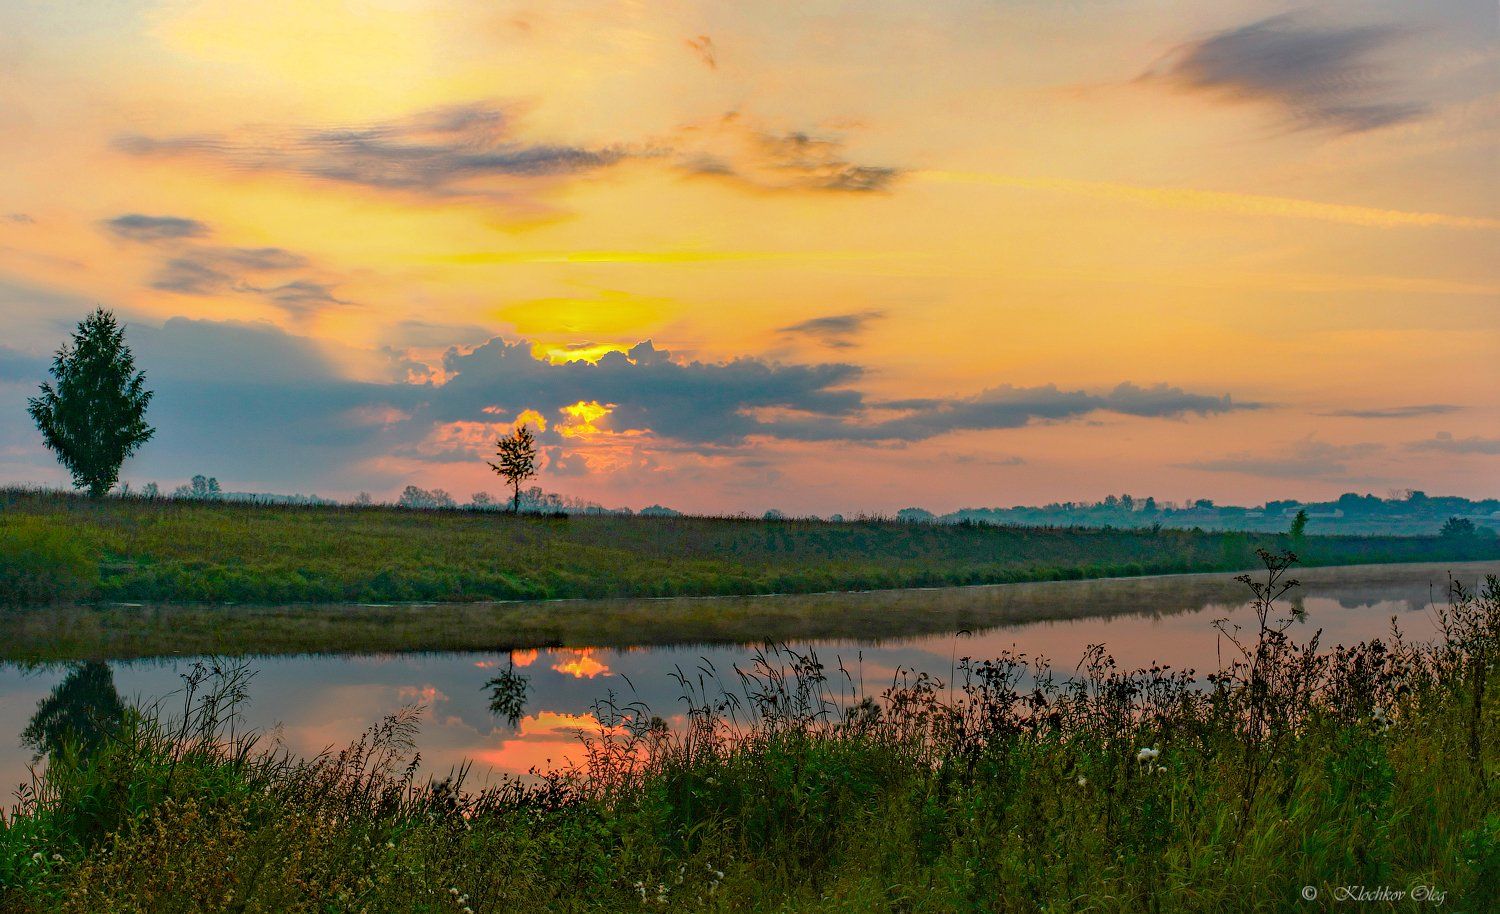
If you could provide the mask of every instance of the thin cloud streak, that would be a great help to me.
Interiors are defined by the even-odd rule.
[[[1379,228],[1442,227],[1475,230],[1500,229],[1500,219],[1384,209],[1273,196],[1182,188],[1172,188],[1059,178],[1040,178],[984,173],[930,170],[914,172],[915,176],[942,183],[957,183],[1066,193],[1100,199],[1200,212],[1306,219]]]

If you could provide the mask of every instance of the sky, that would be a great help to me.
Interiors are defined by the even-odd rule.
[[[24,411],[67,332],[96,305],[115,311],[156,395],[148,417],[157,434],[124,468],[125,481],[172,486],[202,472],[231,490],[393,498],[407,484],[468,494],[504,488],[485,464],[495,439],[523,421],[540,430],[543,488],[594,502],[709,512],[860,513],[1092,500],[1114,492],[1238,503],[1408,489],[1483,497],[1500,489],[1500,30],[1493,2],[1166,3],[1143,0],[957,0],[781,3],[611,2],[0,0],[0,483],[67,484]]]

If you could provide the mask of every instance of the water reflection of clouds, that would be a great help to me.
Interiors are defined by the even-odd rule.
[[[597,702],[612,694],[617,704],[639,702],[674,726],[682,725],[682,690],[671,674],[678,670],[696,685],[703,678],[711,691],[740,688],[735,668],[752,668],[756,647],[681,645],[619,649],[578,647],[484,653],[274,657],[256,659],[245,723],[266,730],[282,723],[281,739],[294,752],[310,754],[349,743],[383,716],[414,703],[426,707],[419,740],[424,770],[440,776],[471,760],[475,781],[563,765],[583,758],[579,735],[598,733]],[[949,682],[961,658],[989,659],[1009,650],[1048,658],[1059,673],[1070,674],[1089,643],[1105,643],[1123,668],[1138,668],[1156,661],[1204,672],[1216,666],[1217,635],[1209,623],[1220,617],[1245,626],[1251,621],[1249,608],[1206,597],[1191,602],[1191,611],[1147,612],[1008,625],[964,635],[947,634],[882,641],[826,640],[810,645],[824,665],[831,694],[879,694],[900,671],[922,671]],[[1408,582],[1313,589],[1301,598],[1310,619],[1292,630],[1300,641],[1321,628],[1325,647],[1387,635],[1393,614],[1409,639],[1429,638],[1435,629],[1426,582]],[[67,673],[67,665],[38,669],[0,665],[0,726],[18,735],[39,702]],[[152,700],[177,690],[191,658],[112,663],[119,695]],[[500,670],[523,672],[531,688],[515,727],[491,713],[486,683]],[[0,744],[0,782],[20,783],[30,755],[14,737]]]
[[[578,678],[592,679],[599,676],[611,676],[610,667],[595,656],[597,650],[590,648],[581,649],[557,649],[549,650],[549,654],[556,660],[551,666],[552,670]],[[531,652],[533,656],[525,665],[535,659],[535,652]]]

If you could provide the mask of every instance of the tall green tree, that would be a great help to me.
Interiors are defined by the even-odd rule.
[[[39,396],[28,400],[28,410],[48,445],[72,476],[75,487],[86,488],[92,497],[104,496],[117,483],[122,462],[153,436],[155,430],[145,422],[145,413],[153,394],[145,388],[145,374],[136,371],[133,356],[124,339],[124,330],[111,313],[100,308],[80,322],[69,343],[63,345],[56,354],[50,372],[55,380],[42,383]]]
[[[1299,509],[1290,526],[1289,535],[1295,550],[1300,552],[1304,547],[1306,531],[1309,517],[1305,509]]]
[[[489,466],[513,488],[512,513],[519,513],[520,486],[527,479],[536,476],[537,451],[534,436],[524,422],[511,434],[500,438],[497,442],[497,462],[489,462]]]

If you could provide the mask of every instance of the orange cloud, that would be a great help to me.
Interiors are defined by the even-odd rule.
[[[594,648],[554,651],[554,656],[559,660],[551,666],[553,670],[579,678],[594,678],[601,675],[608,676],[610,672],[608,666],[594,657]]]

